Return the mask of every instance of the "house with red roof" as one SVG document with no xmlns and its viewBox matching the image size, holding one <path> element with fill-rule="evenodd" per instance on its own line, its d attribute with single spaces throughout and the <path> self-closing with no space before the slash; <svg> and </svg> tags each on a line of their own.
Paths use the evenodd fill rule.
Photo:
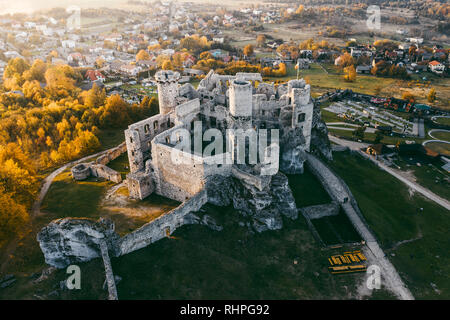
<svg viewBox="0 0 450 320">
<path fill-rule="evenodd" d="M 434 60 L 430 62 L 429 61 L 428 66 L 431 72 L 438 74 L 442 74 L 443 73 L 445 69 L 445 65 L 435 60 Z"/>
<path fill-rule="evenodd" d="M 104 82 L 105 80 L 105 76 L 98 70 L 87 70 L 85 76 L 86 79 L 92 82 L 99 81 Z"/>
</svg>

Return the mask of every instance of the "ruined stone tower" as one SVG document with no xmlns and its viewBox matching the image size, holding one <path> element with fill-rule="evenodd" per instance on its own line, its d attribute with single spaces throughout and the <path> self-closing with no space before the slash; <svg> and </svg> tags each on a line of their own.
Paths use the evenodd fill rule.
<svg viewBox="0 0 450 320">
<path fill-rule="evenodd" d="M 292 128 L 301 128 L 306 141 L 305 150 L 309 151 L 310 147 L 311 133 L 312 126 L 313 110 L 314 106 L 311 100 L 310 95 L 310 85 L 306 83 L 303 79 L 299 80 L 290 80 L 288 83 L 288 92 L 290 103 L 292 106 Z"/>
<path fill-rule="evenodd" d="M 178 81 L 180 78 L 180 73 L 169 70 L 161 70 L 156 73 L 155 77 L 157 84 L 159 103 L 160 114 L 167 114 L 175 109 L 176 103 L 176 99 L 178 95 Z"/>
<path fill-rule="evenodd" d="M 253 90 L 252 83 L 248 81 L 240 80 L 232 80 L 229 90 L 229 100 L 230 114 L 234 117 L 252 117 L 252 100 Z"/>
<path fill-rule="evenodd" d="M 229 123 L 228 127 L 232 129 L 245 130 L 252 128 L 252 112 L 253 88 L 252 83 L 238 78 L 231 81 L 228 92 L 229 96 L 229 110 L 231 117 L 228 119 Z M 237 143 L 238 137 L 243 134 L 237 133 L 240 131 L 232 131 L 227 132 L 228 138 L 228 150 L 230 150 L 233 161 L 239 163 L 241 162 L 236 160 L 240 153 L 243 161 L 246 157 L 246 148 L 248 144 L 248 141 L 244 142 L 246 146 L 241 146 Z"/>
</svg>

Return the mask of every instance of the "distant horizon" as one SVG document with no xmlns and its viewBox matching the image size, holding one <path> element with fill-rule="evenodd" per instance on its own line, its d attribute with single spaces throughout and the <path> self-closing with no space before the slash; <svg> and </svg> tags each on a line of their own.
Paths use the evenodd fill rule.
<svg viewBox="0 0 450 320">
<path fill-rule="evenodd" d="M 31 14 L 37 11 L 45 10 L 49 10 L 53 8 L 60 7 L 64 8 L 72 5 L 76 5 L 82 8 L 91 8 L 108 6 L 108 2 L 110 6 L 111 5 L 125 4 L 129 0 L 60 0 L 42 0 L 38 1 L 32 0 L 18 0 L 14 1 L 10 0 L 0 0 L 0 15 L 20 13 Z M 150 0 L 143 0 L 148 1 Z"/>
<path fill-rule="evenodd" d="M 35 0 L 0 0 L 0 15 L 21 13 L 26 14 L 32 14 L 38 11 L 42 11 L 49 10 L 53 8 L 66 8 L 72 5 L 76 5 L 83 9 L 91 8 L 110 7 L 108 8 L 118 7 L 126 5 L 129 0 L 39 0 L 38 2 Z M 228 3 L 222 3 L 221 6 L 231 6 L 243 3 L 249 0 L 227 0 Z M 216 0 L 166 0 L 164 1 L 185 2 L 199 2 L 210 3 Z M 136 0 L 141 1 L 152 2 L 157 0 Z M 261 2 L 261 0 L 253 0 L 253 2 Z"/>
</svg>

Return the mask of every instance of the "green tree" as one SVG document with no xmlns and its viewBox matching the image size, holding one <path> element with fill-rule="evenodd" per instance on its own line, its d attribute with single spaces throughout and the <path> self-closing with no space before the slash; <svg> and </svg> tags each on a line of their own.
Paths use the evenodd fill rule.
<svg viewBox="0 0 450 320">
<path fill-rule="evenodd" d="M 364 138 L 365 132 L 365 128 L 364 126 L 360 126 L 352 132 L 353 139 L 354 138 L 358 140 L 363 140 Z"/>
<path fill-rule="evenodd" d="M 374 143 L 376 144 L 381 142 L 384 137 L 383 133 L 379 130 L 378 130 L 374 133 L 376 134 L 375 136 Z"/>
</svg>

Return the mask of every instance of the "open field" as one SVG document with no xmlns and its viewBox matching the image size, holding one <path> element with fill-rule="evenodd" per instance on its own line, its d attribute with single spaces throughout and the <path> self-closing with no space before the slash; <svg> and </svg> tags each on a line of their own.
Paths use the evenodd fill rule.
<svg viewBox="0 0 450 320">
<path fill-rule="evenodd" d="M 394 161 L 396 165 L 400 167 L 402 171 L 409 172 L 413 174 L 417 182 L 417 183 L 435 193 L 445 199 L 450 199 L 450 182 L 447 180 L 450 175 L 440 168 L 441 164 L 433 164 L 431 163 L 418 166 L 410 163 L 414 161 L 406 161 L 400 156 L 396 161 Z"/>
<path fill-rule="evenodd" d="M 334 152 L 334 160 L 330 164 L 337 174 L 348 184 L 358 203 L 365 218 L 379 240 L 383 248 L 414 295 L 418 299 L 450 299 L 450 258 L 448 254 L 450 247 L 448 240 L 448 232 L 450 225 L 448 218 L 448 211 L 416 194 L 410 194 L 407 187 L 389 174 L 379 169 L 371 162 L 355 154 L 347 152 Z"/>
<path fill-rule="evenodd" d="M 56 177 L 50 189 L 43 202 L 41 209 L 42 214 L 34 218 L 31 228 L 27 230 L 25 236 L 21 238 L 15 251 L 8 257 L 6 262 L 0 261 L 2 267 L 0 271 L 3 275 L 12 273 L 17 277 L 17 282 L 9 288 L 0 291 L 0 299 L 38 299 L 43 294 L 49 293 L 59 286 L 59 282 L 55 282 L 55 277 L 61 280 L 67 277 L 65 270 L 59 270 L 50 276 L 50 280 L 39 283 L 33 283 L 35 273 L 39 273 L 44 269 L 49 267 L 45 263 L 43 255 L 36 240 L 37 233 L 52 220 L 67 217 L 83 217 L 97 219 L 101 217 L 108 217 L 115 223 L 117 232 L 122 235 L 135 229 L 177 206 L 180 203 L 153 194 L 144 201 L 123 201 L 127 195 L 123 195 L 123 191 L 119 189 L 116 196 L 104 203 L 105 194 L 114 183 L 101 179 L 91 178 L 84 181 L 74 181 L 71 176 L 70 171 L 66 170 Z M 84 291 L 61 297 L 67 299 L 75 298 L 80 299 L 106 299 L 105 293 L 101 288 L 104 280 L 103 273 L 103 264 L 100 258 L 85 264 L 81 268 L 92 276 L 85 284 Z M 116 161 L 115 165 L 120 166 L 123 161 L 119 156 Z M 59 297 L 52 296 L 48 299 L 54 299 Z"/>
<path fill-rule="evenodd" d="M 348 82 L 344 81 L 342 72 L 335 66 L 331 64 L 320 64 L 314 63 L 310 65 L 310 69 L 304 69 L 300 70 L 300 78 L 304 78 L 312 86 L 312 93 L 317 95 L 329 91 L 337 89 L 349 89 L 360 93 L 390 97 L 402 98 L 403 92 L 410 92 L 414 94 L 418 103 L 428 104 L 444 110 L 450 110 L 450 88 L 448 79 L 438 77 L 428 72 L 420 75 L 427 77 L 431 84 L 422 82 L 414 82 L 411 80 L 402 80 L 393 78 L 389 78 L 358 74 L 354 82 Z M 284 82 L 297 77 L 297 73 L 292 64 L 287 69 L 287 75 L 283 77 L 266 77 L 270 81 L 279 81 Z M 434 103 L 430 104 L 427 100 L 426 96 L 431 88 L 435 88 L 437 95 L 437 99 Z M 418 77 L 412 75 L 413 79 Z"/>
<path fill-rule="evenodd" d="M 437 117 L 435 120 L 436 123 L 445 125 L 450 126 L 450 117 Z"/>
<path fill-rule="evenodd" d="M 220 232 L 214 232 L 204 227 L 195 225 L 182 227 L 174 233 L 175 239 L 164 239 L 146 248 L 112 260 L 114 272 L 124 278 L 118 286 L 118 294 L 121 299 L 268 299 L 330 298 L 343 299 L 356 292 L 356 284 L 363 279 L 364 274 L 351 274 L 342 276 L 332 276 L 327 269 L 327 257 L 333 252 L 321 250 L 309 231 L 301 215 L 297 221 L 285 221 L 283 229 L 278 231 L 269 231 L 259 234 L 250 234 L 247 228 L 238 226 L 237 221 L 243 219 L 233 209 L 209 207 L 206 212 L 213 216 L 225 229 Z"/>
<path fill-rule="evenodd" d="M 437 130 L 432 133 L 432 135 L 433 137 L 440 140 L 449 141 L 450 143 L 450 131 L 437 131 Z M 448 147 L 450 148 L 450 144 Z"/>
</svg>

